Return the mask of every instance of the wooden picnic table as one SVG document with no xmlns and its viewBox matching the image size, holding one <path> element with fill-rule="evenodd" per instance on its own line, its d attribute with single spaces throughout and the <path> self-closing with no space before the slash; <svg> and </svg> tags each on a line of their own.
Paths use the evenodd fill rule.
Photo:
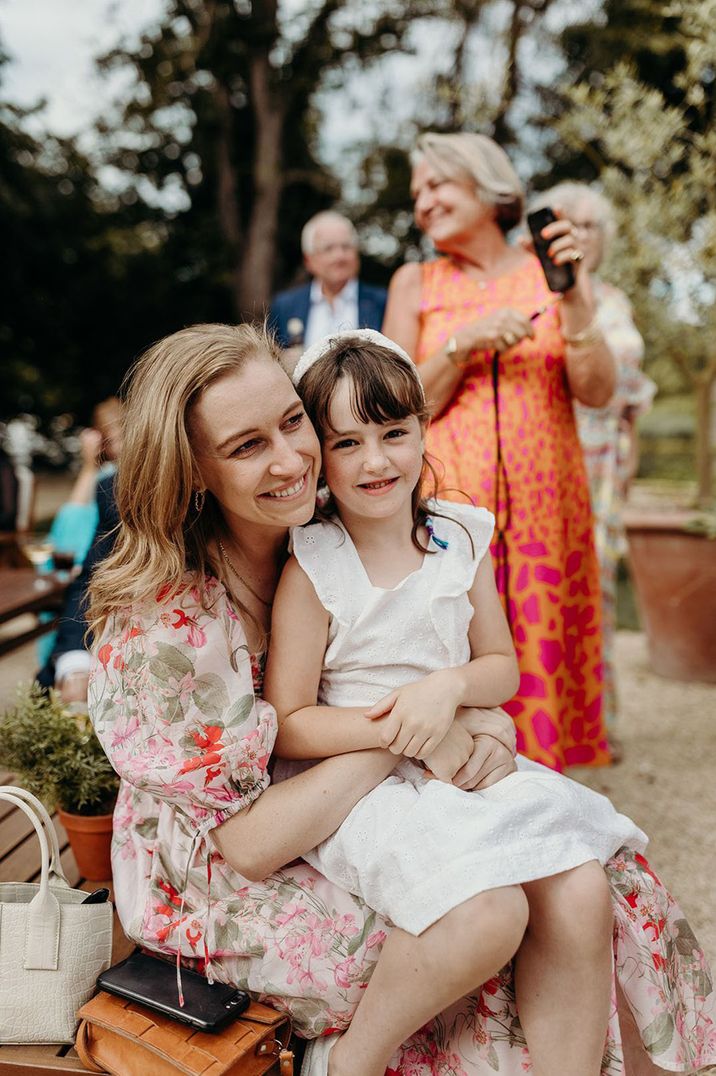
<svg viewBox="0 0 716 1076">
<path fill-rule="evenodd" d="M 70 580 L 52 573 L 38 575 L 32 568 L 0 569 L 0 624 L 10 621 L 24 614 L 31 613 L 50 612 L 54 614 L 53 619 L 38 623 L 31 628 L 0 638 L 0 656 L 55 628 Z"/>
<path fill-rule="evenodd" d="M 38 881 L 40 873 L 40 848 L 33 825 L 24 813 L 6 801 L 0 801 L 0 881 Z M 43 1045 L 0 1045 L 0 1076 L 50 1076 L 86 1073 L 73 1047 L 67 1044 Z M 64 829 L 55 814 L 52 821 L 58 836 L 62 866 L 70 885 L 89 891 L 105 886 L 112 891 L 112 881 L 85 881 L 80 875 Z M 135 946 L 124 934 L 115 911 L 114 918 L 112 964 L 122 960 L 132 952 Z M 0 772 L 0 784 L 13 784 L 12 775 Z M 42 1004 L 42 999 L 38 997 L 38 1006 Z"/>
</svg>

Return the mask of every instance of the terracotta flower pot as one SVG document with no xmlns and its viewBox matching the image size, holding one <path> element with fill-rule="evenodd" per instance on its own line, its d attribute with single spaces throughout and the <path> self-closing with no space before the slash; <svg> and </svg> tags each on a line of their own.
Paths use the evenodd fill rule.
<svg viewBox="0 0 716 1076">
<path fill-rule="evenodd" d="M 110 851 L 112 834 L 112 813 L 92 816 L 73 814 L 58 808 L 57 812 L 61 822 L 67 832 L 71 847 L 80 872 L 83 878 L 94 881 L 103 881 L 111 879 L 112 874 L 111 869 Z"/>
<path fill-rule="evenodd" d="M 716 540 L 684 528 L 693 515 L 683 512 L 640 512 L 630 508 L 624 518 L 629 546 L 629 564 L 642 623 L 646 633 L 651 666 L 657 674 L 678 680 L 716 682 Z"/>
</svg>

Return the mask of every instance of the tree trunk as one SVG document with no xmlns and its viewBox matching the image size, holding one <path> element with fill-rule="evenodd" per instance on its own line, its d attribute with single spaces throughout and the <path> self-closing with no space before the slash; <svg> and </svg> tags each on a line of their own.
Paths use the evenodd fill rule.
<svg viewBox="0 0 716 1076">
<path fill-rule="evenodd" d="M 219 119 L 219 129 L 216 149 L 217 171 L 217 210 L 221 231 L 228 248 L 232 267 L 232 293 L 235 310 L 239 312 L 241 308 L 241 282 L 240 275 L 242 231 L 240 213 L 238 176 L 232 153 L 233 129 L 231 103 L 227 86 L 219 83 L 214 93 Z"/>
<path fill-rule="evenodd" d="M 239 276 L 238 313 L 243 317 L 253 318 L 262 316 L 271 297 L 278 230 L 278 216 L 283 183 L 282 172 L 282 139 L 285 110 L 282 102 L 278 101 L 270 86 L 271 71 L 267 54 L 261 52 L 250 60 L 249 81 L 256 135 L 253 175 L 253 200 Z"/>
</svg>

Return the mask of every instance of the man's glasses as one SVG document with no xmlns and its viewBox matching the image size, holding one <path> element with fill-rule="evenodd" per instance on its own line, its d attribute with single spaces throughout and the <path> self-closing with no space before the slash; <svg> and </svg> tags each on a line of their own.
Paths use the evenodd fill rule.
<svg viewBox="0 0 716 1076">
<path fill-rule="evenodd" d="M 343 253 L 353 252 L 357 249 L 355 243 L 345 242 L 341 243 L 335 243 L 319 246 L 314 249 L 313 253 L 318 254 L 328 254 L 340 252 Z"/>
</svg>

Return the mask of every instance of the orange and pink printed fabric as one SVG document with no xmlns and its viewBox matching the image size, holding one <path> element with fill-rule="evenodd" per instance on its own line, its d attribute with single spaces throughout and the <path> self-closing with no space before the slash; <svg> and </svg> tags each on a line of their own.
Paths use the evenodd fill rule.
<svg viewBox="0 0 716 1076">
<path fill-rule="evenodd" d="M 502 455 L 509 496 L 502 481 L 500 504 L 495 504 L 496 453 L 495 414 L 490 353 L 476 352 L 451 402 L 431 424 L 427 437 L 427 451 L 439 463 L 440 496 L 488 507 L 506 525 L 506 571 L 498 570 L 498 585 L 507 605 L 521 672 L 519 692 L 506 708 L 516 720 L 519 752 L 558 771 L 570 765 L 601 765 L 610 762 L 602 713 L 603 699 L 600 588 L 587 480 L 566 377 L 564 347 L 555 295 L 549 291 L 536 257 L 519 271 L 479 284 L 446 257 L 423 265 L 418 364 L 431 355 L 462 325 L 508 305 L 530 316 L 549 304 L 547 311 L 534 320 L 535 339 L 526 338 L 499 356 L 499 407 Z"/>
</svg>

